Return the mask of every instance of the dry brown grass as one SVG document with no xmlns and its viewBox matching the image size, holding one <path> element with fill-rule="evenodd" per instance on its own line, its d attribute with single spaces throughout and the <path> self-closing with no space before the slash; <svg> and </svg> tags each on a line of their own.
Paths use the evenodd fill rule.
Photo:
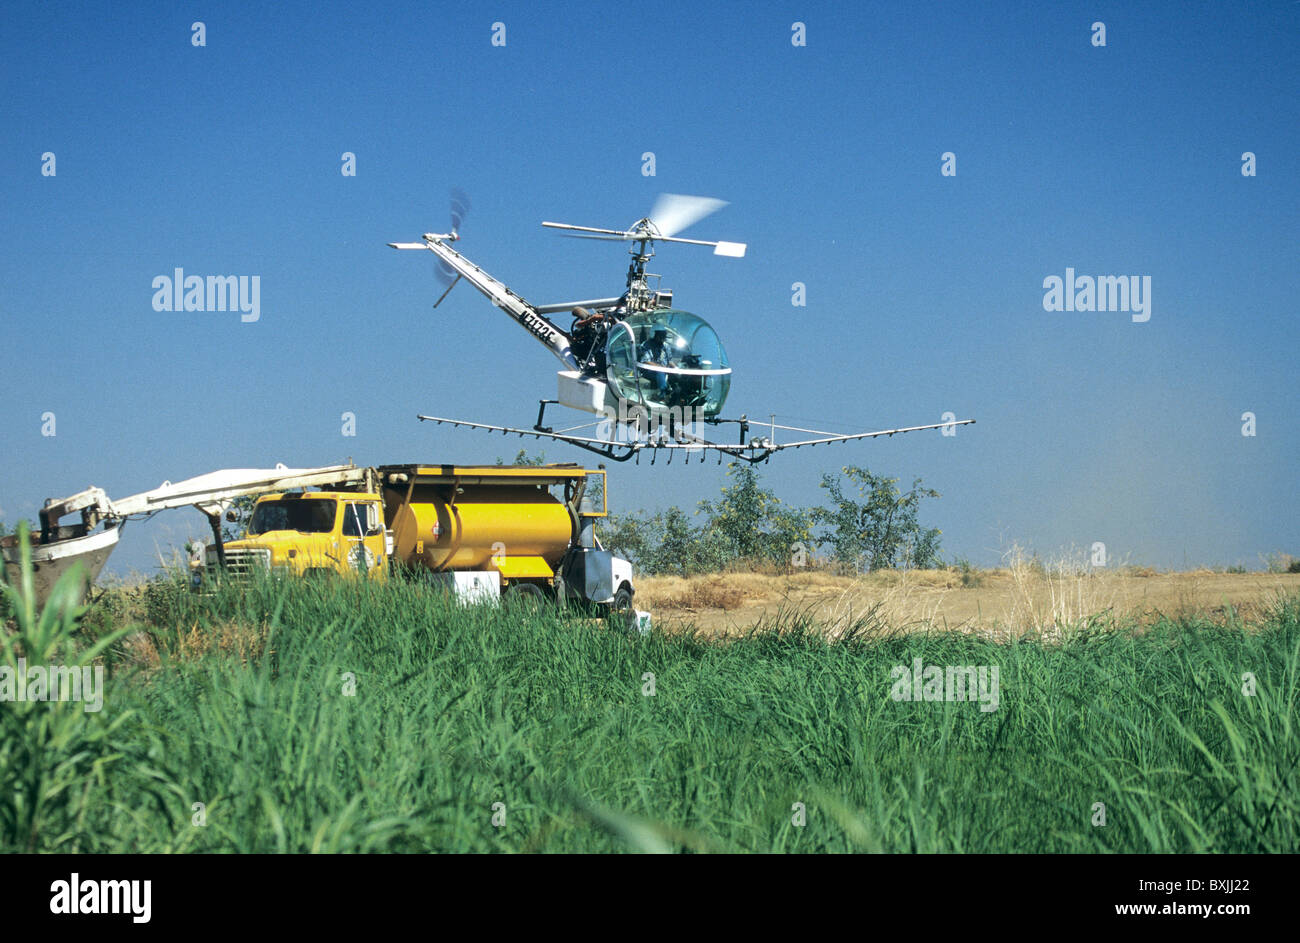
<svg viewBox="0 0 1300 943">
<path fill-rule="evenodd" d="M 228 621 L 205 627 L 195 622 L 189 629 L 177 632 L 174 638 L 162 639 L 151 630 L 142 629 L 126 636 L 120 643 L 120 652 L 125 666 L 147 673 L 157 670 L 164 661 L 164 652 L 168 660 L 195 661 L 214 654 L 234 658 L 244 664 L 265 654 L 269 629 L 267 625 L 255 626 Z"/>
<path fill-rule="evenodd" d="M 1235 615 L 1248 618 L 1262 614 L 1278 595 L 1300 593 L 1300 574 L 1226 573 L 1203 569 L 1179 573 L 1162 573 L 1147 567 L 1090 568 L 1081 554 L 1070 555 L 1044 563 L 1013 548 L 1000 568 L 972 572 L 971 585 L 964 585 L 960 570 L 888 571 L 851 576 L 813 569 L 790 574 L 745 572 L 691 577 L 644 577 L 638 582 L 638 606 L 652 611 L 661 627 L 692 626 L 711 634 L 738 635 L 781 610 L 807 612 L 833 636 L 865 621 L 887 631 L 963 631 L 1004 638 L 1031 633 L 1055 640 L 1075 631 L 1115 623 L 1150 625 L 1163 616 L 1203 616 L 1222 623 Z"/>
<path fill-rule="evenodd" d="M 702 609 L 714 609 L 728 611 L 740 608 L 746 600 L 746 593 L 733 578 L 720 576 L 703 577 L 681 581 L 683 584 L 675 594 L 661 596 L 661 605 L 683 611 L 696 611 Z"/>
</svg>

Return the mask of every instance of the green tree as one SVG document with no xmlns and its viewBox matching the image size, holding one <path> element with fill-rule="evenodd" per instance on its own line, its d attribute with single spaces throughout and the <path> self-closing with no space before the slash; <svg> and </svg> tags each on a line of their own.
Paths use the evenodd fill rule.
<svg viewBox="0 0 1300 943">
<path fill-rule="evenodd" d="M 705 532 L 708 541 L 717 545 L 724 563 L 763 562 L 784 566 L 789 564 L 796 544 L 808 545 L 812 540 L 812 518 L 806 510 L 785 505 L 772 491 L 761 486 L 759 476 L 752 465 L 731 463 L 727 473 L 730 483 L 723 486 L 718 502 L 701 501 L 697 512 L 706 516 Z"/>
<path fill-rule="evenodd" d="M 649 519 L 643 514 L 636 511 L 617 515 L 611 513 L 598 527 L 597 532 L 602 546 L 621 555 L 636 564 L 640 569 L 645 569 L 645 563 L 653 538 Z"/>
<path fill-rule="evenodd" d="M 654 559 L 655 573 L 674 573 L 682 576 L 719 569 L 722 562 L 716 543 L 694 526 L 685 512 L 680 507 L 672 506 L 656 518 L 660 537 Z"/>
<path fill-rule="evenodd" d="M 545 453 L 541 452 L 535 457 L 529 455 L 526 449 L 520 449 L 510 464 L 515 465 L 540 466 L 547 464 Z M 506 464 L 499 455 L 496 460 L 496 465 L 502 466 Z"/>
<path fill-rule="evenodd" d="M 719 542 L 708 533 L 694 526 L 688 516 L 681 508 L 674 506 L 654 514 L 632 513 L 610 517 L 601 531 L 601 542 L 604 547 L 622 555 L 634 563 L 638 569 L 647 574 L 669 574 L 685 576 L 695 573 L 718 571 L 727 561 Z"/>
<path fill-rule="evenodd" d="M 918 521 L 918 511 L 922 498 L 939 498 L 939 492 L 921 487 L 921 479 L 916 479 L 908 492 L 900 492 L 897 479 L 873 475 L 866 468 L 847 466 L 842 469 L 843 475 L 823 475 L 821 486 L 830 494 L 831 506 L 812 508 L 812 520 L 830 531 L 823 540 L 832 546 L 836 560 L 856 568 L 873 570 L 904 567 L 927 568 L 939 565 L 939 529 L 921 527 Z M 856 490 L 856 495 L 846 493 L 846 484 Z"/>
<path fill-rule="evenodd" d="M 258 496 L 254 495 L 242 495 L 234 498 L 230 503 L 229 509 L 237 512 L 239 516 L 239 522 L 222 522 L 222 543 L 242 538 L 253 513 Z"/>
</svg>

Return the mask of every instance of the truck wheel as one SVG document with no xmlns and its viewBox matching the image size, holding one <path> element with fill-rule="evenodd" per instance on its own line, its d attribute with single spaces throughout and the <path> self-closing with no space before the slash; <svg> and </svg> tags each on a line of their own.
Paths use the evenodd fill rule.
<svg viewBox="0 0 1300 943">
<path fill-rule="evenodd" d="M 542 588 L 533 583 L 523 582 L 513 582 L 507 591 L 507 599 L 514 604 L 533 612 L 540 611 L 543 607 L 547 598 Z"/>
<path fill-rule="evenodd" d="M 633 600 L 633 592 L 627 584 L 623 584 L 615 594 L 609 605 L 609 614 L 616 624 L 630 632 L 635 632 L 636 613 Z"/>
</svg>

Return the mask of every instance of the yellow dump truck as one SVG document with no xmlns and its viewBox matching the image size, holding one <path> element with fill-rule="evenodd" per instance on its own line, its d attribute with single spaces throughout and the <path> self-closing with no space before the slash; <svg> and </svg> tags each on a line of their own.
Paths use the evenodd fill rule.
<svg viewBox="0 0 1300 943">
<path fill-rule="evenodd" d="M 596 520 L 607 516 L 606 473 L 572 464 L 480 466 L 406 464 L 349 470 L 338 482 L 319 484 L 318 489 L 263 495 L 255 504 L 242 539 L 207 545 L 201 570 L 220 571 L 233 579 L 257 570 L 278 574 L 364 574 L 382 580 L 399 568 L 426 576 L 464 600 L 495 600 L 503 593 L 564 600 L 579 599 L 633 614 L 634 587 L 630 562 L 602 548 L 593 528 Z"/>
</svg>

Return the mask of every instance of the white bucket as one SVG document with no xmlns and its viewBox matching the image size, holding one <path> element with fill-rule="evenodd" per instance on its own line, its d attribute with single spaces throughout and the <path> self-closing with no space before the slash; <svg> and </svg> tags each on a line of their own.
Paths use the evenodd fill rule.
<svg viewBox="0 0 1300 943">
<path fill-rule="evenodd" d="M 629 620 L 629 629 L 638 633 L 643 636 L 647 636 L 651 634 L 652 617 L 648 611 L 634 610 Z"/>
</svg>

